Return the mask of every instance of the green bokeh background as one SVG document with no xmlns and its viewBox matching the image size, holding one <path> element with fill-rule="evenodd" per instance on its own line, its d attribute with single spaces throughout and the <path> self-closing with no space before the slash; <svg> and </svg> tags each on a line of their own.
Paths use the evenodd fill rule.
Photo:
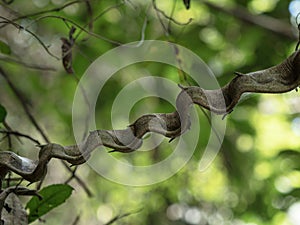
<svg viewBox="0 0 300 225">
<path fill-rule="evenodd" d="M 300 139 L 299 92 L 294 91 L 280 95 L 258 94 L 246 95 L 235 109 L 227 118 L 227 129 L 222 148 L 217 157 L 208 169 L 202 173 L 198 169 L 198 164 L 210 134 L 210 125 L 203 113 L 196 107 L 200 117 L 201 134 L 197 148 L 192 158 L 184 168 L 171 178 L 161 183 L 145 187 L 130 187 L 114 183 L 101 177 L 86 165 L 79 166 L 77 173 L 95 195 L 89 199 L 81 186 L 74 179 L 70 183 L 75 189 L 70 199 L 64 204 L 43 217 L 45 224 L 72 224 L 76 216 L 80 215 L 79 224 L 104 224 L 115 216 L 141 209 L 139 212 L 119 220 L 114 224 L 168 224 L 181 225 L 186 224 L 283 225 L 295 225 L 293 218 L 295 208 L 300 216 L 299 202 L 300 194 Z M 295 34 L 295 38 L 288 38 L 255 25 L 244 22 L 232 15 L 213 9 L 201 1 L 192 0 L 190 10 L 186 10 L 182 1 L 174 0 L 157 1 L 156 6 L 179 23 L 185 23 L 192 17 L 192 22 L 187 25 L 180 25 L 173 23 L 153 9 L 152 1 L 136 0 L 126 1 L 118 7 L 119 1 L 91 1 L 93 15 L 97 16 L 110 6 L 116 6 L 94 22 L 94 33 L 104 36 L 109 39 L 123 43 L 141 40 L 142 35 L 147 40 L 169 40 L 192 50 L 208 64 L 214 72 L 220 84 L 224 85 L 234 77 L 234 71 L 247 73 L 272 66 L 280 62 L 293 52 L 297 42 L 297 29 L 294 18 L 289 11 L 289 1 L 269 0 L 262 1 L 226 0 L 210 2 L 223 7 L 244 7 L 255 17 L 266 15 L 286 23 Z M 60 61 L 50 56 L 32 36 L 11 26 L 0 29 L 0 40 L 7 44 L 11 50 L 0 55 L 36 65 L 54 67 L 57 71 L 35 70 L 0 59 L 0 65 L 8 73 L 10 78 L 22 93 L 37 120 L 53 142 L 68 145 L 75 143 L 72 128 L 72 103 L 77 84 L 73 76 L 65 72 Z M 109 80 L 101 92 L 102 99 L 97 102 L 96 119 L 98 129 L 111 129 L 111 108 L 115 97 L 126 84 L 148 74 L 159 76 L 187 85 L 178 69 L 165 65 L 147 62 L 131 66 L 120 71 Z M 53 54 L 60 57 L 61 37 L 67 37 L 70 23 L 54 18 L 46 18 L 35 21 L 43 15 L 16 21 L 37 34 Z M 77 77 L 81 77 L 88 66 L 98 57 L 116 46 L 107 41 L 82 33 L 76 41 L 73 51 L 73 67 Z M 29 121 L 19 102 L 5 81 L 0 76 L 0 102 L 8 112 L 6 121 L 15 130 L 28 134 L 42 142 L 42 138 Z M 0 15 L 12 19 L 15 11 L 18 15 L 24 15 L 58 7 L 66 3 L 62 0 L 42 1 L 25 1 L 15 0 L 9 7 L 12 11 L 0 4 Z M 160 146 L 151 151 L 139 151 L 128 154 L 116 153 L 115 157 L 141 165 L 149 165 L 167 157 L 173 151 L 166 138 Z M 175 109 L 168 103 L 157 98 L 146 98 L 137 103 L 132 110 L 129 123 L 145 113 L 171 112 Z M 84 3 L 77 3 L 59 12 L 52 12 L 48 14 L 65 17 L 83 26 L 87 23 L 90 18 Z M 51 160 L 44 185 L 65 182 L 70 176 L 58 160 Z M 13 139 L 12 151 L 26 157 L 37 158 L 38 149 L 25 139 L 20 143 L 17 139 Z M 0 142 L 0 150 L 9 150 L 6 138 Z M 162 28 L 162 23 L 171 28 L 169 34 Z M 124 129 L 128 122 L 124 120 Z M 29 199 L 23 198 L 24 204 Z"/>
</svg>

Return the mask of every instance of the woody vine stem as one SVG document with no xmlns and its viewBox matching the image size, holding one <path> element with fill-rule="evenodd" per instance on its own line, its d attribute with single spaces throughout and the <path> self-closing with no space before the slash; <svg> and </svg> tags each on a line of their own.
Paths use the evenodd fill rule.
<svg viewBox="0 0 300 225">
<path fill-rule="evenodd" d="M 172 140 L 187 131 L 191 125 L 189 118 L 189 109 L 192 104 L 195 104 L 205 108 L 216 114 L 225 115 L 231 112 L 239 101 L 242 94 L 246 92 L 259 93 L 282 93 L 290 91 L 297 88 L 300 84 L 300 50 L 296 50 L 295 52 L 281 63 L 267 69 L 244 74 L 236 72 L 236 77 L 223 87 L 215 90 L 206 90 L 196 86 L 179 86 L 182 90 L 177 97 L 176 102 L 176 111 L 172 113 L 156 113 L 143 115 L 125 129 L 121 130 L 99 130 L 91 131 L 85 141 L 79 145 L 65 146 L 53 143 L 38 146 L 40 147 L 38 160 L 34 160 L 22 157 L 15 153 L 10 151 L 6 151 L 0 152 L 0 179 L 3 180 L 9 171 L 16 173 L 24 179 L 30 182 L 40 181 L 47 172 L 47 165 L 52 158 L 64 160 L 73 165 L 83 164 L 95 148 L 99 146 L 104 146 L 110 148 L 114 151 L 125 153 L 131 152 L 137 150 L 142 144 L 144 135 L 149 132 L 159 133 Z M 5 74 L 4 70 L 0 68 L 0 73 Z"/>
</svg>

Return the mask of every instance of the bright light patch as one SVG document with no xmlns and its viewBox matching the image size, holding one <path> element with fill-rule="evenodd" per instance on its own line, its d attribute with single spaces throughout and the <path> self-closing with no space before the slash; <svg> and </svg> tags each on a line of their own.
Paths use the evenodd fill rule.
<svg viewBox="0 0 300 225">
<path fill-rule="evenodd" d="M 272 169 L 273 169 L 272 165 L 268 162 L 262 162 L 255 166 L 255 170 L 254 170 L 256 178 L 260 180 L 267 179 L 272 173 Z"/>
<path fill-rule="evenodd" d="M 252 136 L 245 134 L 241 135 L 240 135 L 237 140 L 236 143 L 238 150 L 242 152 L 247 152 L 251 150 L 252 150 L 253 146 L 253 140 Z"/>
<path fill-rule="evenodd" d="M 254 113 L 251 121 L 256 130 L 257 135 L 255 141 L 255 146 L 259 153 L 260 154 L 265 157 L 273 157 L 277 154 L 284 149 L 299 149 L 300 143 L 299 136 L 295 134 L 295 132 L 292 128 L 292 123 L 286 117 L 283 113 L 289 114 L 289 111 L 282 105 L 282 109 L 278 109 L 278 113 L 272 116 L 268 115 L 263 115 L 260 113 Z"/>
<path fill-rule="evenodd" d="M 186 222 L 188 222 L 190 224 L 199 224 L 202 218 L 201 212 L 197 208 L 193 207 L 193 208 L 188 209 L 186 212 L 184 217 Z"/>
<path fill-rule="evenodd" d="M 112 10 L 108 13 L 105 16 L 106 20 L 111 23 L 116 23 L 122 19 L 122 18 L 121 14 L 118 9 L 114 9 Z"/>
<path fill-rule="evenodd" d="M 64 9 L 63 11 L 67 14 L 70 15 L 75 15 L 79 10 L 79 4 L 73 4 L 65 8 Z"/>
<path fill-rule="evenodd" d="M 200 34 L 199 34 L 201 39 L 213 48 L 215 49 L 219 49 L 223 47 L 224 45 L 224 41 L 222 36 L 216 29 L 212 28 L 205 28 L 201 30 Z"/>
<path fill-rule="evenodd" d="M 65 3 L 67 1 L 63 0 L 51 0 L 51 2 L 55 5 L 61 5 Z"/>
<path fill-rule="evenodd" d="M 298 136 L 300 136 L 300 117 L 298 117 L 294 119 L 293 120 L 291 124 L 291 126 L 293 133 L 297 135 Z"/>
<path fill-rule="evenodd" d="M 295 1 L 291 1 L 289 5 L 289 10 L 290 14 L 294 17 L 296 17 L 300 11 L 300 1 L 298 0 L 293 0 Z"/>
<path fill-rule="evenodd" d="M 112 218 L 113 214 L 113 211 L 111 207 L 107 205 L 102 205 L 98 207 L 97 214 L 97 218 L 100 222 L 105 223 L 109 222 Z"/>
<path fill-rule="evenodd" d="M 300 186 L 300 172 L 298 171 L 293 171 L 289 173 L 287 177 L 288 177 L 293 188 L 299 188 Z"/>
<path fill-rule="evenodd" d="M 33 0 L 34 5 L 40 8 L 45 7 L 49 4 L 49 0 Z"/>
<path fill-rule="evenodd" d="M 300 202 L 297 202 L 293 204 L 289 207 L 288 212 L 288 217 L 292 225 L 299 225 L 300 223 Z"/>
<path fill-rule="evenodd" d="M 249 7 L 253 12 L 258 13 L 263 13 L 272 11 L 275 8 L 278 1 L 279 0 L 263 0 L 265 1 L 259 0 L 253 0 L 249 3 Z"/>
<path fill-rule="evenodd" d="M 169 219 L 175 221 L 173 220 L 178 220 L 182 218 L 184 213 L 184 207 L 182 205 L 178 204 L 172 204 L 172 205 L 168 207 L 167 212 L 167 216 Z"/>
<path fill-rule="evenodd" d="M 275 181 L 275 187 L 278 191 L 282 193 L 286 193 L 290 192 L 293 188 L 292 189 L 292 185 L 289 178 L 284 176 L 282 176 L 278 178 Z"/>
</svg>

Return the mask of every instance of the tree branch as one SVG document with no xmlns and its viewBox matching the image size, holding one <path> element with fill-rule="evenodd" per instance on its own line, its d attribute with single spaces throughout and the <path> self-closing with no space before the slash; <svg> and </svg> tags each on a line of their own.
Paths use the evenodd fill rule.
<svg viewBox="0 0 300 225">
<path fill-rule="evenodd" d="M 291 25 L 269 16 L 263 15 L 255 15 L 251 14 L 248 10 L 240 6 L 236 6 L 232 8 L 225 7 L 223 6 L 219 6 L 213 3 L 206 1 L 202 1 L 202 3 L 213 9 L 217 10 L 230 15 L 245 22 L 255 25 L 259 26 L 274 33 L 279 35 L 290 39 L 295 40 L 297 39 L 297 34 L 293 33 Z"/>
<path fill-rule="evenodd" d="M 17 170 L 21 170 L 24 169 L 22 164 L 22 160 L 26 161 L 25 165 L 26 169 L 25 170 L 25 175 L 28 171 L 27 170 L 31 168 L 36 169 L 32 176 L 36 176 L 37 174 L 38 179 L 34 179 L 33 181 L 38 181 L 42 180 L 46 172 L 48 162 L 51 158 L 51 156 L 47 162 L 47 156 L 40 157 L 42 160 L 38 164 L 30 159 L 23 158 L 19 159 L 13 152 L 8 152 L 9 154 L 4 153 L 3 158 L 0 160 L 12 159 L 12 164 L 17 163 Z M 30 121 L 42 136 L 45 142 L 50 143 L 50 141 L 46 134 L 36 120 L 30 110 L 21 92 L 17 88 L 2 68 L 0 66 L 0 75 L 2 75 L 17 97 Z M 20 175 L 20 174 L 13 169 L 7 169 L 4 165 L 4 168 L 0 161 L 0 180 L 3 180 L 7 172 L 11 171 L 15 172 Z M 82 180 L 74 174 L 73 176 L 76 180 L 83 188 L 89 197 L 91 197 L 92 193 Z M 72 174 L 72 170 L 69 167 L 65 161 L 62 161 L 63 166 Z M 0 159 L 2 156 L 1 151 L 0 153 Z M 18 162 L 14 161 L 17 160 Z"/>
</svg>

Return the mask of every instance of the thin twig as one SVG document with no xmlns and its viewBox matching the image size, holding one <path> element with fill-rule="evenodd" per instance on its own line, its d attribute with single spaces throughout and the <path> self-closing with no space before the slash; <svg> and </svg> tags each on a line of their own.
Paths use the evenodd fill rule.
<svg viewBox="0 0 300 225">
<path fill-rule="evenodd" d="M 0 66 L 0 73 L 5 79 L 15 94 L 19 100 L 24 109 L 26 114 L 31 122 L 42 136 L 45 141 L 45 142 L 50 143 L 50 140 L 37 122 L 30 111 L 22 95 L 19 91 L 15 86 L 8 76 Z M 74 179 L 81 185 L 87 194 L 88 196 L 92 196 L 92 194 L 91 192 L 85 184 L 79 177 L 74 175 Z M 65 161 L 61 161 L 64 166 L 69 172 L 73 173 L 73 172 Z M 38 189 L 40 188 L 43 181 L 43 179 L 42 179 L 37 188 Z"/>
<path fill-rule="evenodd" d="M 160 14 L 158 10 L 155 10 L 157 17 L 163 29 L 163 32 L 164 30 L 166 36 L 169 36 L 169 32 L 167 28 L 162 20 L 162 17 L 161 19 Z M 154 9 L 156 8 L 155 1 L 156 0 L 152 0 L 153 7 Z"/>
<path fill-rule="evenodd" d="M 72 170 L 71 176 L 63 183 L 67 184 L 73 179 L 76 172 L 78 168 L 78 166 L 74 166 L 76 167 Z"/>
<path fill-rule="evenodd" d="M 49 15 L 47 16 L 43 16 L 38 18 L 33 21 L 36 22 L 37 22 L 44 19 L 51 18 L 60 19 L 58 20 L 66 21 L 77 27 L 81 30 L 90 35 L 91 36 L 95 37 L 99 39 L 101 39 L 117 46 L 122 45 L 122 43 L 109 39 L 101 35 L 97 34 L 94 33 L 87 30 L 82 26 L 78 24 L 70 19 L 61 16 Z M 75 39 L 78 37 L 76 36 L 74 39 Z"/>
<path fill-rule="evenodd" d="M 14 84 L 10 79 L 8 75 L 4 72 L 4 71 L 0 66 L 0 73 L 4 78 L 5 79 L 12 90 L 17 97 L 23 108 L 26 114 L 31 122 L 34 126 L 39 132 L 47 143 L 50 142 L 48 138 L 43 130 L 37 122 L 34 117 L 30 111 L 30 110 L 27 104 L 24 100 L 24 98 L 20 91 L 18 90 Z"/>
<path fill-rule="evenodd" d="M 138 213 L 144 209 L 142 208 L 140 209 L 139 209 L 135 211 L 122 214 L 118 215 L 113 218 L 107 223 L 104 225 L 110 225 L 117 221 L 118 220 L 122 219 L 122 218 L 130 216 L 130 215 Z"/>
<path fill-rule="evenodd" d="M 165 12 L 157 7 L 155 0 L 152 0 L 154 9 L 161 14 L 170 21 L 171 21 L 176 24 L 181 26 L 185 26 L 190 24 L 191 23 L 193 19 L 191 18 L 186 22 L 183 23 L 176 20 L 172 17 L 167 15 Z M 169 29 L 169 26 L 168 27 Z"/>
<path fill-rule="evenodd" d="M 16 27 L 17 29 L 24 30 L 33 36 L 41 45 L 46 51 L 49 55 L 57 59 L 58 61 L 59 59 L 59 58 L 49 51 L 48 47 L 44 44 L 42 40 L 34 33 L 28 29 L 8 19 L 2 16 L 0 16 L 1 20 L 2 19 L 6 21 L 0 21 L 0 23 L 3 23 L 10 24 Z"/>
<path fill-rule="evenodd" d="M 77 215 L 73 223 L 71 224 L 73 225 L 77 225 L 79 223 L 80 219 L 80 215 Z"/>
<path fill-rule="evenodd" d="M 16 59 L 11 57 L 5 56 L 0 53 L 0 60 L 8 63 L 14 63 L 28 68 L 33 69 L 47 71 L 56 71 L 56 69 L 52 67 L 43 66 L 27 63 Z"/>
<path fill-rule="evenodd" d="M 93 21 L 94 23 L 93 18 L 93 12 L 92 7 L 90 1 L 91 0 L 84 0 L 84 1 L 86 5 L 88 17 L 90 17 L 90 19 L 88 23 L 90 33 L 91 32 L 93 31 Z"/>
<path fill-rule="evenodd" d="M 12 21 L 14 22 L 22 19 L 36 16 L 48 13 L 54 12 L 58 12 L 74 4 L 79 3 L 83 3 L 86 1 L 84 0 L 78 0 L 70 2 L 69 2 L 64 5 L 63 6 L 50 9 L 29 14 L 20 16 L 11 20 Z M 6 26 L 7 24 L 0 26 L 0 29 Z"/>
<path fill-rule="evenodd" d="M 17 136 L 26 138 L 32 141 L 33 142 L 38 145 L 41 145 L 41 143 L 37 140 L 26 134 L 24 134 L 20 132 L 16 131 L 0 130 L 0 133 L 8 134 Z"/>
<path fill-rule="evenodd" d="M 118 8 L 124 4 L 124 2 L 121 2 L 121 3 L 111 6 L 103 10 L 103 11 L 90 21 L 91 24 L 91 22 L 93 23 L 95 22 L 104 15 L 113 9 L 114 9 Z M 87 30 L 81 29 L 80 30 L 75 37 L 74 40 L 78 40 L 77 39 L 83 31 L 89 34 L 89 33 L 85 31 Z M 84 24 L 83 28 L 87 27 L 89 23 L 85 25 Z M 121 43 L 116 43 L 119 45 L 121 45 Z M 106 41 L 108 41 L 102 38 L 100 38 Z M 100 37 L 102 37 L 101 35 Z M 114 42 L 113 44 L 115 44 Z"/>
<path fill-rule="evenodd" d="M 88 196 L 89 197 L 93 197 L 93 193 L 91 192 L 87 186 L 84 181 L 83 181 L 76 175 L 74 175 L 74 178 L 84 190 Z M 70 167 L 65 161 L 61 161 L 65 168 L 71 173 L 73 173 L 72 169 Z"/>
<path fill-rule="evenodd" d="M 37 122 L 32 114 L 29 109 L 22 95 L 12 82 L 9 77 L 0 66 L 0 73 L 4 78 L 7 82 L 17 97 L 24 109 L 26 114 L 30 120 L 31 122 L 42 136 L 45 141 L 45 142 L 50 143 L 50 140 Z M 74 179 L 81 185 L 89 197 L 93 196 L 91 192 L 85 184 L 79 177 L 74 175 Z M 69 172 L 74 173 L 65 161 L 61 161 L 64 166 Z M 39 189 L 43 181 L 43 178 L 39 184 L 37 189 Z"/>
<path fill-rule="evenodd" d="M 175 11 L 177 0 L 175 0 L 173 4 L 172 9 L 170 16 L 172 19 Z M 171 34 L 171 20 L 169 20 L 167 28 L 170 32 Z"/>
<path fill-rule="evenodd" d="M 12 142 L 11 138 L 9 134 L 6 134 L 6 135 L 8 138 L 8 148 L 11 149 L 12 149 Z M 9 126 L 5 120 L 4 119 L 3 124 L 4 126 L 7 130 L 12 131 L 11 127 Z"/>
</svg>

